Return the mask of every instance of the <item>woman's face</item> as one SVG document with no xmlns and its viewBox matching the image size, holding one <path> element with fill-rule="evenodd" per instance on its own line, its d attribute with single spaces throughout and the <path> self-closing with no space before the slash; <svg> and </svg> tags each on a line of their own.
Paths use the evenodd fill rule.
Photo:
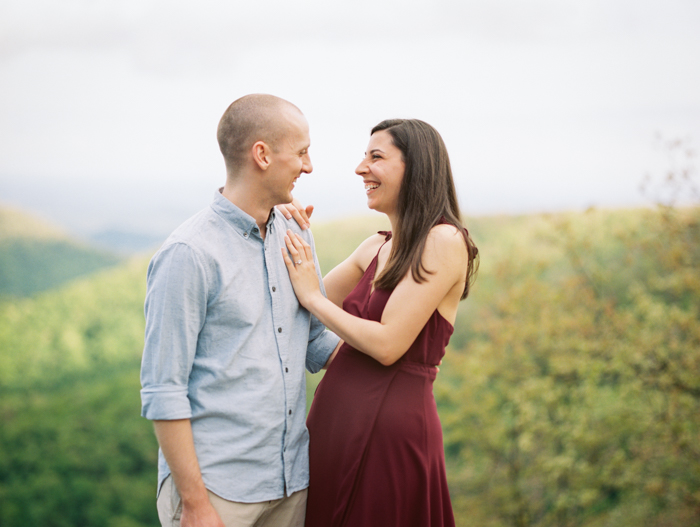
<svg viewBox="0 0 700 527">
<path fill-rule="evenodd" d="M 393 143 L 391 135 L 386 131 L 382 130 L 374 133 L 371 137 L 364 158 L 355 170 L 356 174 L 362 176 L 368 201 L 369 208 L 386 214 L 391 217 L 395 213 L 398 202 L 399 192 L 405 170 L 405 166 L 401 152 Z"/>
</svg>

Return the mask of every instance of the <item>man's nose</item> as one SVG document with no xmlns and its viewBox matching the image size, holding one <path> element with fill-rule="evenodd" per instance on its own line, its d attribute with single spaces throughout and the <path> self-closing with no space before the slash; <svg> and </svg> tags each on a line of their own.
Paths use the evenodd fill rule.
<svg viewBox="0 0 700 527">
<path fill-rule="evenodd" d="M 304 162 L 302 166 L 302 172 L 306 173 L 310 173 L 314 170 L 313 169 L 312 163 L 309 155 L 307 154 L 304 159 Z"/>
</svg>

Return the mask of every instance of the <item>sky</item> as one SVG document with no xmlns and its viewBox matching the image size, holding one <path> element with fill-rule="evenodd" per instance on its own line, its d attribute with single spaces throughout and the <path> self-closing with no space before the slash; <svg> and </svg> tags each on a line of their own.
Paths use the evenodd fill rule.
<svg viewBox="0 0 700 527">
<path fill-rule="evenodd" d="M 0 206 L 22 207 L 83 235 L 111 229 L 140 233 L 167 233 L 210 201 L 226 176 L 215 136 L 219 118 L 231 101 L 248 93 L 271 93 L 297 104 L 310 122 L 313 173 L 300 178 L 294 194 L 305 204 L 315 204 L 317 221 L 367 212 L 361 178 L 354 174 L 375 123 L 390 117 L 421 118 L 436 127 L 448 147 L 463 213 L 474 215 L 638 206 L 649 202 L 638 189 L 645 174 L 663 174 L 669 164 L 657 137 L 700 143 L 700 3 L 695 0 L 466 0 L 393 1 L 271 0 L 266 2 L 151 0 L 1 0 L 0 5 Z"/>
</svg>

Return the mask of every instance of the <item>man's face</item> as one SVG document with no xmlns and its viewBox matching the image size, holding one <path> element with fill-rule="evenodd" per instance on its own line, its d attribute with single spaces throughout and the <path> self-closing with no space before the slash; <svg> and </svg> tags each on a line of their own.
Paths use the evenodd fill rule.
<svg viewBox="0 0 700 527">
<path fill-rule="evenodd" d="M 276 204 L 287 203 L 291 202 L 294 183 L 303 173 L 311 173 L 313 169 L 309 154 L 310 141 L 308 123 L 302 114 L 295 110 L 289 110 L 286 117 L 287 125 L 287 131 L 275 146 L 275 151 L 271 155 L 272 161 L 267 176 L 267 184 Z"/>
</svg>

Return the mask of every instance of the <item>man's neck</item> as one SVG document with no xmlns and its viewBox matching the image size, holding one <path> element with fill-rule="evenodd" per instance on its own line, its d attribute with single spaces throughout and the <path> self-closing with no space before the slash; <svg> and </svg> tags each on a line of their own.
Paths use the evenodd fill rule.
<svg viewBox="0 0 700 527">
<path fill-rule="evenodd" d="M 266 226 L 273 206 L 260 201 L 260 194 L 246 186 L 241 184 L 236 185 L 227 181 L 226 185 L 222 188 L 222 195 L 244 212 L 252 217 L 255 221 L 260 231 L 262 237 L 264 238 L 266 234 Z"/>
</svg>

